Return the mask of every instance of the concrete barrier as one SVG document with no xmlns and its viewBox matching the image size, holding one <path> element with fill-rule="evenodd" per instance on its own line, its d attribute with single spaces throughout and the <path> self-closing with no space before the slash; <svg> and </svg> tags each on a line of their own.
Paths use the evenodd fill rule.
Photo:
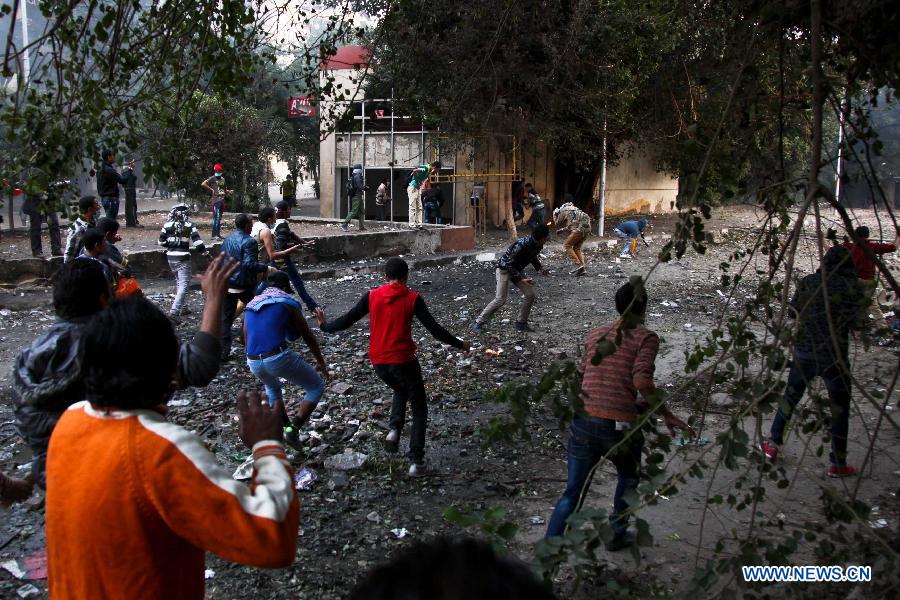
<svg viewBox="0 0 900 600">
<path fill-rule="evenodd" d="M 295 261 L 301 264 L 310 264 L 342 260 L 356 260 L 407 254 L 431 254 L 439 252 L 457 252 L 471 250 L 475 245 L 475 233 L 473 227 L 461 226 L 426 226 L 422 229 L 378 230 L 330 236 L 314 236 L 306 238 L 314 242 L 312 249 L 296 256 Z M 61 259 L 56 258 L 49 260 L 25 258 L 13 260 L 0 260 L 0 285 L 16 285 L 30 280 L 50 278 L 62 264 Z M 129 267 L 138 278 L 145 277 L 155 278 L 172 276 L 164 251 L 160 249 L 127 253 Z M 193 253 L 192 260 L 194 273 L 204 269 L 209 261 L 204 257 Z M 334 222 L 329 219 L 290 219 L 299 224 L 305 222 Z M 210 247 L 211 252 L 217 253 L 222 245 L 217 243 Z M 302 226 L 298 232 L 302 234 Z"/>
</svg>

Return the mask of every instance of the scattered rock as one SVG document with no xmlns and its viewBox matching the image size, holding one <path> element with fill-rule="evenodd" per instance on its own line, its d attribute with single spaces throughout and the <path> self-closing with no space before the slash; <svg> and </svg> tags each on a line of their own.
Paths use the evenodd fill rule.
<svg viewBox="0 0 900 600">
<path fill-rule="evenodd" d="M 368 459 L 368 455 L 358 452 L 348 450 L 343 453 L 331 456 L 326 459 L 324 463 L 326 469 L 340 471 L 346 471 L 358 469 L 365 465 Z"/>
<path fill-rule="evenodd" d="M 333 491 L 345 489 L 349 484 L 349 476 L 343 472 L 333 472 L 331 475 L 326 485 L 329 490 Z"/>
<path fill-rule="evenodd" d="M 352 385 L 342 382 L 338 382 L 333 384 L 331 388 L 331 392 L 338 395 L 345 395 L 352 391 L 353 387 Z"/>
</svg>

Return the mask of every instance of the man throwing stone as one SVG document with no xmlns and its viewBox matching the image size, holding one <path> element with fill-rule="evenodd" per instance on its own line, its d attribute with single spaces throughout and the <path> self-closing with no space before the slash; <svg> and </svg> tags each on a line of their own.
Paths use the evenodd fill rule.
<svg viewBox="0 0 900 600">
<path fill-rule="evenodd" d="M 412 337 L 412 319 L 417 318 L 435 338 L 444 343 L 466 351 L 470 348 L 469 343 L 456 338 L 437 323 L 428 310 L 421 296 L 407 287 L 409 266 L 401 258 L 390 258 L 385 265 L 385 285 L 365 293 L 348 313 L 330 322 L 319 316 L 321 330 L 330 333 L 346 329 L 368 314 L 370 323 L 369 356 L 376 373 L 394 392 L 389 432 L 385 438 L 385 446 L 392 451 L 396 451 L 405 419 L 407 402 L 412 406 L 412 425 L 409 454 L 410 463 L 409 475 L 414 477 L 424 475 L 424 452 L 427 417 L 427 399 L 420 365 L 415 355 L 416 347 Z"/>
<path fill-rule="evenodd" d="M 534 280 L 524 275 L 523 271 L 529 263 L 542 275 L 548 275 L 549 271 L 541 266 L 539 255 L 549 234 L 549 229 L 545 224 L 538 224 L 530 235 L 520 238 L 509 247 L 499 260 L 496 270 L 496 295 L 477 318 L 471 329 L 476 333 L 480 333 L 487 322 L 496 311 L 507 302 L 510 282 L 522 291 L 524 297 L 515 326 L 518 332 L 534 332 L 528 323 L 530 312 L 536 297 L 534 290 Z"/>
<path fill-rule="evenodd" d="M 612 230 L 615 236 L 625 241 L 622 251 L 618 258 L 634 259 L 635 255 L 637 243 L 637 238 L 640 237 L 644 244 L 649 247 L 649 245 L 644 237 L 644 231 L 648 225 L 648 220 L 644 218 L 634 221 L 625 221 Z"/>
</svg>

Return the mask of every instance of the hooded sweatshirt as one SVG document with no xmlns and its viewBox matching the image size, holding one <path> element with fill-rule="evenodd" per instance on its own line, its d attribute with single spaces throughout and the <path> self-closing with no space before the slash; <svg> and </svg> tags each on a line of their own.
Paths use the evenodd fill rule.
<svg viewBox="0 0 900 600">
<path fill-rule="evenodd" d="M 790 304 L 797 312 L 799 330 L 795 351 L 834 361 L 839 356 L 835 351 L 835 338 L 840 357 L 847 357 L 849 329 L 859 329 L 860 309 L 865 298 L 858 282 L 856 268 L 847 249 L 840 247 L 831 247 L 823 258 L 825 278 L 821 268 L 814 273 L 802 279 Z M 830 324 L 834 325 L 834 340 Z M 826 294 L 829 304 L 826 310 Z"/>
<path fill-rule="evenodd" d="M 352 177 L 353 186 L 352 195 L 354 197 L 363 195 L 365 185 L 363 175 L 362 166 L 358 164 L 353 167 L 351 178 Z"/>
<path fill-rule="evenodd" d="M 414 307 L 418 294 L 402 283 L 389 283 L 371 291 L 369 295 L 370 333 L 369 354 L 373 364 L 395 364 L 408 362 L 414 359 L 416 346 L 412 338 L 411 329 Z"/>
<path fill-rule="evenodd" d="M 178 205 L 170 210 L 167 221 L 161 229 L 158 242 L 160 246 L 166 249 L 168 257 L 187 258 L 192 247 L 201 252 L 205 251 L 205 247 L 200 237 L 197 227 L 188 218 L 189 211 L 185 205 Z"/>
<path fill-rule="evenodd" d="M 411 328 L 414 315 L 435 338 L 444 343 L 459 348 L 463 348 L 463 342 L 448 332 L 436 322 L 428 310 L 424 301 L 418 293 L 409 289 L 404 283 L 392 282 L 365 293 L 356 305 L 346 314 L 321 326 L 322 331 L 330 333 L 347 328 L 367 314 L 370 315 L 369 353 L 372 364 L 402 364 L 415 360 L 416 346 L 412 338 Z"/>
</svg>

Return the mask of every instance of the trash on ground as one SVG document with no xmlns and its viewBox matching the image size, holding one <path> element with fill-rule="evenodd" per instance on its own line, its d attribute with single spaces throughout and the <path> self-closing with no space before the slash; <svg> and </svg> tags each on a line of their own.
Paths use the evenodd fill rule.
<svg viewBox="0 0 900 600">
<path fill-rule="evenodd" d="M 39 550 L 31 554 L 17 559 L 8 560 L 0 563 L 0 567 L 8 572 L 18 579 L 29 580 L 41 580 L 47 578 L 47 558 L 45 550 Z"/>
<path fill-rule="evenodd" d="M 234 471 L 233 476 L 234 479 L 239 481 L 248 480 L 252 477 L 254 461 L 253 455 L 247 457 L 241 465 Z"/>
<path fill-rule="evenodd" d="M 39 596 L 41 595 L 41 590 L 32 584 L 26 584 L 17 589 L 17 595 L 21 598 L 27 598 Z"/>
<path fill-rule="evenodd" d="M 318 478 L 318 474 L 313 470 L 307 467 L 303 467 L 294 475 L 295 489 L 300 490 L 307 490 L 311 488 L 313 484 Z"/>
<path fill-rule="evenodd" d="M 398 539 L 402 539 L 410 535 L 410 532 L 405 528 L 396 528 L 391 530 L 391 533 Z"/>
</svg>

